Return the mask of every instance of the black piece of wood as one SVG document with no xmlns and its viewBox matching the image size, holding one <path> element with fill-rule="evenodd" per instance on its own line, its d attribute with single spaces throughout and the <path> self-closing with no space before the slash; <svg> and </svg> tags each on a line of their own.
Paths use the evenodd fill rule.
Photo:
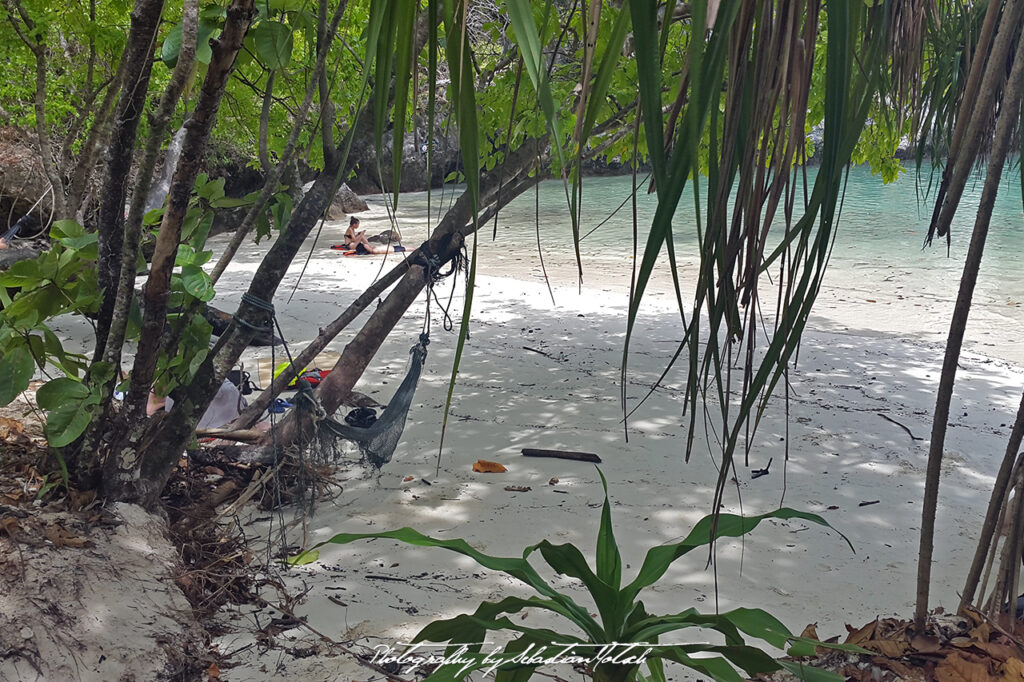
<svg viewBox="0 0 1024 682">
<path fill-rule="evenodd" d="M 555 458 L 596 463 L 601 463 L 602 461 L 598 455 L 591 453 L 544 449 L 526 448 L 522 448 L 522 456 L 533 457 Z"/>
</svg>

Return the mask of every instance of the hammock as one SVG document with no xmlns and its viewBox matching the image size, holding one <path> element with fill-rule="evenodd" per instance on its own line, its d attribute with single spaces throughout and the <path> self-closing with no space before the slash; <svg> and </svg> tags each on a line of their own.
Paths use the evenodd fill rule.
<svg viewBox="0 0 1024 682">
<path fill-rule="evenodd" d="M 411 348 L 410 353 L 412 357 L 408 373 L 379 418 L 369 426 L 362 428 L 346 425 L 328 417 L 320 421 L 323 428 L 336 436 L 355 442 L 363 454 L 377 469 L 381 469 L 392 457 L 402 434 L 427 352 L 426 347 L 429 342 L 427 334 L 421 334 L 418 344 Z"/>
</svg>

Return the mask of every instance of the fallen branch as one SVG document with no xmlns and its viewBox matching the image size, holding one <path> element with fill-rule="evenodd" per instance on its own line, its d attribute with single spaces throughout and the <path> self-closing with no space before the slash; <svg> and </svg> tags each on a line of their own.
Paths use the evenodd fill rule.
<svg viewBox="0 0 1024 682">
<path fill-rule="evenodd" d="M 602 462 L 601 458 L 597 455 L 592 453 L 555 450 L 545 449 L 522 448 L 522 456 L 532 457 L 553 458 L 589 462 L 598 464 Z"/>
<path fill-rule="evenodd" d="M 549 358 L 553 357 L 549 353 L 527 346 L 522 346 L 523 349 L 529 351 L 542 355 Z"/>
<path fill-rule="evenodd" d="M 924 440 L 923 438 L 914 436 L 914 435 L 907 426 L 892 418 L 883 413 L 879 412 L 877 414 L 884 419 L 900 427 L 909 435 L 912 440 Z"/>
<path fill-rule="evenodd" d="M 196 429 L 196 436 L 199 438 L 215 438 L 240 442 L 251 443 L 257 442 L 265 435 L 264 431 L 249 429 L 240 429 L 236 430 L 215 428 L 216 429 Z"/>
</svg>

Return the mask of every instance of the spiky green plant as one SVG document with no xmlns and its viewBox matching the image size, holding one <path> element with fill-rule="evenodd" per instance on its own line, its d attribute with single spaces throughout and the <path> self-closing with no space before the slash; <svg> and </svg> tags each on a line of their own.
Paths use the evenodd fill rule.
<svg viewBox="0 0 1024 682">
<path fill-rule="evenodd" d="M 552 658 L 586 658 L 596 681 L 621 682 L 643 679 L 641 672 L 645 667 L 651 680 L 665 680 L 664 661 L 674 662 L 721 681 L 742 682 L 737 667 L 749 676 L 785 668 L 806 680 L 840 680 L 838 676 L 793 661 L 774 658 L 746 640 L 750 637 L 798 656 L 811 655 L 820 642 L 793 635 L 780 621 L 762 609 L 740 608 L 724 613 L 701 613 L 694 608 L 667 614 L 650 614 L 640 596 L 645 589 L 658 583 L 676 560 L 721 538 L 744 536 L 765 519 L 800 519 L 831 528 L 821 516 L 786 508 L 751 517 L 728 514 L 702 517 L 683 541 L 651 547 L 632 581 L 623 585 L 622 558 L 614 536 L 606 480 L 600 472 L 604 496 L 593 569 L 580 549 L 571 543 L 553 544 L 545 540 L 524 549 L 521 558 L 491 556 L 475 549 L 462 539 L 436 539 L 409 528 L 373 533 L 340 533 L 291 559 L 292 565 L 307 564 L 319 558 L 318 548 L 326 544 L 347 544 L 361 539 L 388 538 L 416 546 L 439 547 L 467 556 L 486 569 L 506 573 L 537 593 L 529 598 L 510 596 L 495 602 L 484 601 L 474 612 L 431 622 L 411 642 L 448 642 L 446 656 L 470 662 L 441 665 L 428 678 L 435 681 L 461 680 L 473 670 L 494 670 L 496 682 L 520 682 L 530 679 L 535 670 Z M 590 609 L 544 579 L 529 561 L 537 553 L 556 574 L 581 581 L 598 613 L 592 617 Z M 570 629 L 554 630 L 527 626 L 508 617 L 525 609 L 539 609 L 555 613 Z M 713 630 L 723 635 L 724 643 L 659 644 L 660 636 L 691 628 Z M 498 651 L 482 651 L 482 645 L 491 631 L 519 635 Z"/>
</svg>

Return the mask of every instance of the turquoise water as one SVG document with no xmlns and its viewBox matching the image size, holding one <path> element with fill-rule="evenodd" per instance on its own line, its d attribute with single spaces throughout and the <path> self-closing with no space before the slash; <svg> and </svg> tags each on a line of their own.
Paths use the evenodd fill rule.
<svg viewBox="0 0 1024 682">
<path fill-rule="evenodd" d="M 953 223 L 951 252 L 947 258 L 944 238 L 925 248 L 923 243 L 931 213 L 931 196 L 926 196 L 928 177 L 918 178 L 913 170 L 905 171 L 896 182 L 885 185 L 865 167 L 854 167 L 850 172 L 829 271 L 831 281 L 845 281 L 846 275 L 865 270 L 898 268 L 925 290 L 954 297 L 983 185 L 980 177 L 972 179 Z M 507 205 L 499 214 L 496 240 L 492 222 L 480 230 L 481 247 L 517 253 L 536 253 L 538 227 L 545 252 L 571 252 L 571 228 L 564 187 L 560 181 L 545 181 Z M 1019 169 L 1006 172 L 994 210 L 976 302 L 1006 305 L 1024 301 L 1024 230 Z M 584 180 L 580 247 L 584 258 L 628 258 L 632 250 L 633 230 L 630 177 L 597 177 Z M 696 260 L 699 248 L 692 191 L 686 190 L 673 224 L 681 261 Z M 427 193 L 409 193 L 401 197 L 400 221 L 422 225 L 427 208 Z M 657 199 L 642 189 L 637 198 L 637 216 L 641 252 Z M 451 202 L 451 191 L 432 193 L 431 223 L 436 223 L 439 211 Z M 777 217 L 775 230 L 781 230 L 781 220 Z"/>
</svg>

